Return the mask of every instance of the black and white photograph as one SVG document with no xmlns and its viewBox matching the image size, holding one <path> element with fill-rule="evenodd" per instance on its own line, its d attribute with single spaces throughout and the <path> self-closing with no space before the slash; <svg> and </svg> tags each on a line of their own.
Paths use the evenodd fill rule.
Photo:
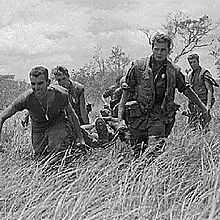
<svg viewBox="0 0 220 220">
<path fill-rule="evenodd" d="M 0 220 L 220 220 L 220 48 L 220 0 L 50 0 L 0 0 Z"/>
</svg>

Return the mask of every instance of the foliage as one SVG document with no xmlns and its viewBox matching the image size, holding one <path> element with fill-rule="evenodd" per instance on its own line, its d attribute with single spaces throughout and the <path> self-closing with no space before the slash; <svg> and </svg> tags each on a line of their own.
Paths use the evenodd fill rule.
<svg viewBox="0 0 220 220">
<path fill-rule="evenodd" d="M 220 38 L 219 36 L 216 40 L 217 42 L 213 47 L 211 51 L 211 55 L 212 55 L 214 56 L 216 61 L 215 64 L 218 71 L 217 76 L 218 74 L 218 78 L 220 78 L 220 48 L 219 46 L 220 42 Z"/>
<path fill-rule="evenodd" d="M 106 59 L 106 63 L 107 67 L 111 74 L 114 74 L 112 75 L 117 76 L 124 75 L 125 71 L 125 70 L 127 66 L 130 62 L 131 61 L 129 57 L 128 56 L 124 51 L 122 51 L 121 47 L 117 45 L 118 46 L 112 47 L 111 52 L 110 58 Z"/>
<path fill-rule="evenodd" d="M 12 79 L 10 79 L 6 77 L 0 77 L 0 93 L 1 91 L 0 98 L 0 108 L 3 109 L 13 102 L 16 97 L 23 92 L 29 87 L 28 83 L 24 81 L 19 81 Z"/>
<path fill-rule="evenodd" d="M 95 48 L 95 54 L 92 61 L 88 64 L 85 65 L 77 71 L 73 70 L 72 75 L 72 79 L 80 82 L 84 85 L 86 89 L 87 99 L 95 101 L 95 102 L 100 100 L 102 94 L 106 88 L 114 84 L 115 84 L 115 80 L 117 76 L 122 75 L 125 73 L 127 65 L 129 64 L 130 60 L 129 56 L 118 46 L 114 46 L 116 47 L 112 47 L 110 56 L 106 60 L 103 56 L 101 48 Z"/>
<path fill-rule="evenodd" d="M 214 27 L 211 20 L 207 15 L 202 16 L 197 19 L 188 18 L 190 17 L 188 15 L 180 11 L 168 14 L 167 21 L 163 26 L 165 30 L 173 40 L 174 42 L 173 55 L 172 53 L 174 63 L 177 63 L 181 57 L 193 51 L 194 49 L 199 48 L 206 47 L 212 45 L 213 39 L 209 40 L 212 32 L 216 27 Z M 150 31 L 146 29 L 141 30 L 145 33 L 149 40 L 149 43 L 151 43 L 150 37 L 151 37 Z"/>
<path fill-rule="evenodd" d="M 4 147 L 5 153 L 1 154 L 0 167 L 1 178 L 0 193 L 0 219 L 5 220 L 18 219 L 22 220 L 58 219 L 92 219 L 97 220 L 107 219 L 111 220 L 118 219 L 130 220 L 137 219 L 153 219 L 157 220 L 168 219 L 183 219 L 194 220 L 209 219 L 216 220 L 220 218 L 219 197 L 220 188 L 219 147 L 220 138 L 219 131 L 219 121 L 214 121 L 210 131 L 205 135 L 198 131 L 192 132 L 187 129 L 183 116 L 178 117 L 173 134 L 168 138 L 165 152 L 149 164 L 150 159 L 145 154 L 138 160 L 133 160 L 130 147 L 118 142 L 107 149 L 94 149 L 91 154 L 78 159 L 74 159 L 65 164 L 65 157 L 60 163 L 51 164 L 49 159 L 42 162 L 33 160 L 30 139 L 29 130 L 22 130 L 18 118 L 14 117 L 7 122 L 7 127 L 4 127 L 3 134 Z"/>
</svg>

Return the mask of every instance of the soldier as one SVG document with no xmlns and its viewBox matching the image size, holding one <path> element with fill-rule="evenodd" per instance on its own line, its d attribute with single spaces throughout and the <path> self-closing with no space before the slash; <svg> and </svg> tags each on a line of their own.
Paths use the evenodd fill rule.
<svg viewBox="0 0 220 220">
<path fill-rule="evenodd" d="M 94 121 L 94 122 L 88 125 L 81 125 L 84 140 L 87 145 L 92 147 L 93 148 L 102 147 L 106 147 L 112 141 L 117 139 L 118 136 L 121 141 L 128 143 L 127 142 L 129 141 L 127 135 L 127 129 L 124 128 L 119 130 L 118 127 L 119 123 L 118 118 L 113 117 L 109 116 L 103 116 L 101 117 L 97 117 Z"/>
<path fill-rule="evenodd" d="M 121 84 L 121 80 L 123 76 L 121 75 L 116 78 L 116 82 L 115 85 L 111 86 L 105 90 L 102 96 L 102 100 L 104 104 L 104 108 L 109 108 L 111 110 L 111 114 L 113 117 L 117 117 L 118 109 L 118 105 L 120 101 L 122 94 L 122 90 L 120 84 Z M 108 99 L 110 96 L 110 103 L 108 103 L 107 97 Z"/>
<path fill-rule="evenodd" d="M 68 99 L 68 93 L 66 89 L 60 86 L 50 86 L 50 80 L 48 77 L 48 71 L 45 67 L 39 66 L 32 69 L 29 74 L 32 89 L 28 90 L 22 94 L 9 106 L 0 114 L 0 134 L 1 134 L 3 123 L 17 112 L 22 110 L 27 109 L 31 119 L 32 125 L 32 143 L 34 150 L 35 156 L 37 157 L 59 151 L 65 149 L 74 140 L 80 144 L 84 144 L 83 138 L 76 113 L 71 106 Z"/>
<path fill-rule="evenodd" d="M 86 144 L 94 148 L 107 146 L 111 139 L 111 136 L 113 136 L 113 131 L 107 124 L 103 117 L 97 117 L 91 124 L 81 125 Z"/>
<path fill-rule="evenodd" d="M 121 77 L 122 76 L 118 77 L 117 78 L 117 89 L 115 89 L 116 87 L 116 85 L 112 86 L 105 90 L 104 94 L 102 96 L 102 100 L 104 103 L 104 108 L 100 110 L 101 115 L 104 117 L 108 117 L 110 116 L 116 118 L 118 117 L 118 107 L 120 100 L 122 96 L 122 86 L 125 81 L 125 76 Z M 107 96 L 110 97 L 111 97 L 110 104 L 110 106 L 107 101 Z M 119 82 L 118 84 L 118 80 L 120 78 Z"/>
<path fill-rule="evenodd" d="M 81 84 L 75 81 L 70 80 L 70 76 L 68 72 L 67 68 L 66 68 L 62 66 L 58 66 L 52 70 L 52 74 L 54 75 L 56 80 L 60 86 L 62 86 L 68 90 L 70 102 L 78 117 L 81 125 L 85 124 L 89 124 L 88 112 L 86 108 L 85 98 L 84 93 L 84 86 Z"/>
<path fill-rule="evenodd" d="M 123 93 L 119 106 L 118 115 L 119 121 L 121 121 L 119 128 L 125 126 L 122 119 L 125 118 L 126 123 L 130 132 L 131 138 L 131 142 L 134 153 L 137 157 L 143 152 L 145 151 L 149 137 L 153 137 L 158 141 L 169 136 L 174 125 L 176 112 L 180 106 L 174 103 L 175 89 L 187 96 L 192 102 L 197 104 L 201 109 L 207 122 L 210 118 L 205 105 L 200 100 L 193 90 L 186 84 L 184 76 L 181 72 L 179 67 L 173 64 L 168 58 L 172 45 L 172 41 L 170 37 L 165 34 L 157 33 L 152 40 L 152 56 L 138 60 L 133 63 L 126 76 L 126 86 L 124 86 Z M 146 143 L 144 144 L 138 144 L 140 143 Z"/>
<path fill-rule="evenodd" d="M 206 105 L 208 111 L 210 111 L 215 101 L 214 93 L 214 89 L 213 86 L 220 87 L 212 77 L 211 73 L 206 69 L 201 67 L 199 63 L 199 55 L 197 54 L 192 54 L 187 57 L 190 66 L 192 69 L 191 73 L 189 75 L 189 82 L 191 86 L 194 91 L 198 96 L 202 102 Z M 189 112 L 189 123 L 194 127 L 196 127 L 199 123 L 203 129 L 205 125 L 203 115 L 201 114 L 202 110 L 191 101 L 190 100 L 188 104 Z"/>
</svg>

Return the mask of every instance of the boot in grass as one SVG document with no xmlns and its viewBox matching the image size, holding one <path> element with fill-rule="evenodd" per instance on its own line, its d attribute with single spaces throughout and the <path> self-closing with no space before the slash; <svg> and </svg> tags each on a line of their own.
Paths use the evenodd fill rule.
<svg viewBox="0 0 220 220">
<path fill-rule="evenodd" d="M 105 123 L 104 119 L 100 118 L 97 118 L 95 122 L 95 126 L 98 136 L 99 143 L 102 145 L 108 144 L 109 140 L 109 135 L 106 123 Z"/>
</svg>

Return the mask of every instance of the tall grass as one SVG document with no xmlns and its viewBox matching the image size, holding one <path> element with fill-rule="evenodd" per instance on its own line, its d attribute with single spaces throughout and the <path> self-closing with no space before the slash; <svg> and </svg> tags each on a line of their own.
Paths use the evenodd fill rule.
<svg viewBox="0 0 220 220">
<path fill-rule="evenodd" d="M 196 219 L 201 220 L 205 219 L 214 220 L 220 219 L 219 195 L 220 189 L 220 167 L 219 162 L 220 124 L 216 119 L 211 126 L 211 130 L 205 134 L 199 131 L 188 131 L 183 116 L 179 116 L 173 132 L 166 144 L 166 151 L 150 163 L 150 159 L 146 154 L 137 160 L 132 159 L 131 151 L 125 144 L 118 142 L 107 149 L 96 149 L 90 155 L 75 159 L 67 164 L 62 163 L 50 165 L 49 161 L 39 162 L 33 160 L 29 129 L 21 129 L 18 116 L 9 120 L 4 128 L 2 136 L 5 153 L 0 155 L 0 219 L 4 220 L 9 219 L 23 220 L 32 219 L 71 220 L 69 219 L 94 220 L 102 219 L 111 220 L 131 220 L 135 219 L 152 220 L 192 220 Z"/>
</svg>

